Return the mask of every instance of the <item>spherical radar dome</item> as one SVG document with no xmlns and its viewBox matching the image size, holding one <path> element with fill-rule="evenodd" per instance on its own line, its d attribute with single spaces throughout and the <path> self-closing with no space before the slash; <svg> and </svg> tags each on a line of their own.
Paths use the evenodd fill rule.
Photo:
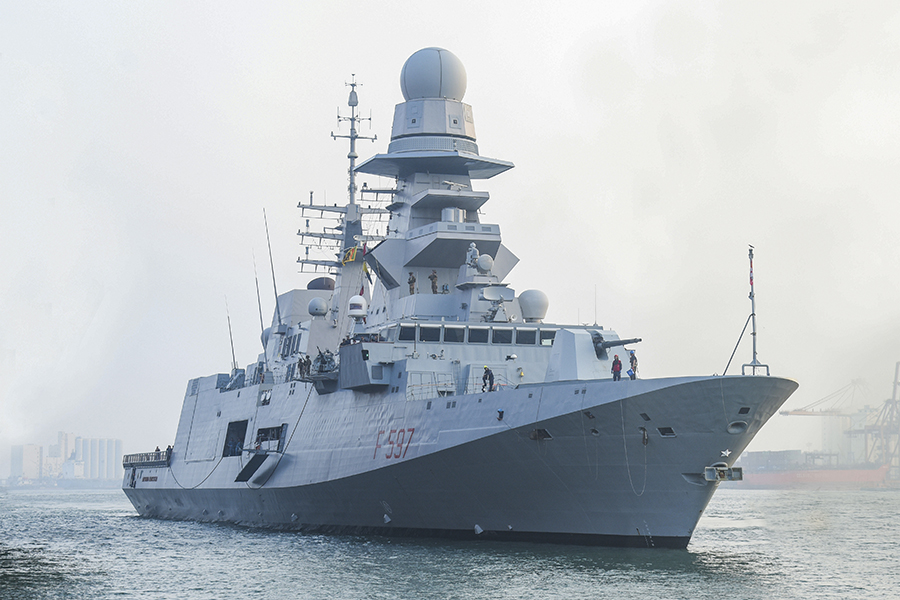
<svg viewBox="0 0 900 600">
<path fill-rule="evenodd" d="M 308 311 L 311 316 L 325 316 L 328 311 L 328 304 L 326 300 L 320 297 L 315 297 L 310 300 L 308 307 Z"/>
<path fill-rule="evenodd" d="M 417 51 L 406 60 L 401 72 L 401 89 L 405 100 L 424 98 L 444 98 L 461 101 L 465 93 L 467 82 L 466 73 L 463 65 L 459 58 L 449 51 L 441 48 L 432 47 Z"/>
</svg>

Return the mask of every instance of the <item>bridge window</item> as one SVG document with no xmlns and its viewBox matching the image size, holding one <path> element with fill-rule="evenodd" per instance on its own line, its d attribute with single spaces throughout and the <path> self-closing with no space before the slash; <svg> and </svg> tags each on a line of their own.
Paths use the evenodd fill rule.
<svg viewBox="0 0 900 600">
<path fill-rule="evenodd" d="M 248 423 L 247 419 L 242 421 L 232 422 L 228 423 L 222 457 L 239 456 L 242 454 Z"/>
<path fill-rule="evenodd" d="M 533 329 L 516 329 L 516 344 L 521 345 L 534 345 L 536 342 L 536 338 L 537 330 Z"/>
<path fill-rule="evenodd" d="M 465 338 L 465 327 L 454 327 L 446 326 L 444 329 L 444 343 L 463 343 Z"/>
<path fill-rule="evenodd" d="M 545 346 L 552 346 L 557 330 L 550 330 L 540 329 L 540 345 Z"/>
<path fill-rule="evenodd" d="M 415 341 L 415 326 L 413 325 L 411 326 L 401 326 L 400 331 L 399 337 L 399 341 Z"/>
<path fill-rule="evenodd" d="M 489 328 L 471 327 L 469 329 L 469 335 L 468 339 L 469 343 L 487 343 L 488 341 Z"/>
<path fill-rule="evenodd" d="M 440 334 L 441 330 L 440 326 L 420 326 L 419 331 L 419 341 L 428 342 L 436 342 L 440 341 Z"/>
<path fill-rule="evenodd" d="M 512 344 L 513 329 L 501 328 L 496 328 L 492 330 L 492 344 Z"/>
</svg>

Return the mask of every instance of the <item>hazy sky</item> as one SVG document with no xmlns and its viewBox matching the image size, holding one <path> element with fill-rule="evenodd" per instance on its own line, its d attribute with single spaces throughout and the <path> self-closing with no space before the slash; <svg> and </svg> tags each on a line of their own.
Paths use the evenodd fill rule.
<svg viewBox="0 0 900 600">
<path fill-rule="evenodd" d="M 295 206 L 314 189 L 318 201 L 343 202 L 346 185 L 346 142 L 330 140 L 351 73 L 361 82 L 360 103 L 379 139 L 358 148 L 363 158 L 386 150 L 402 64 L 419 48 L 436 45 L 453 51 L 465 64 L 481 154 L 514 162 L 516 169 L 475 186 L 492 194 L 481 219 L 501 225 L 505 244 L 522 259 L 508 279 L 514 289 L 543 289 L 552 300 L 548 321 L 593 322 L 596 298 L 597 321 L 625 337 L 643 337 L 638 350 L 644 377 L 721 373 L 749 313 L 747 244 L 755 245 L 759 357 L 778 375 L 794 378 L 802 385 L 786 406 L 801 407 L 863 377 L 875 404 L 890 396 L 895 362 L 900 361 L 900 176 L 900 7 L 894 2 L 722 2 L 714 3 L 616 2 L 211 2 L 60 3 L 4 1 L 0 13 L 0 408 L 0 478 L 9 474 L 9 444 L 54 443 L 57 431 L 124 439 L 127 453 L 172 443 L 188 378 L 230 370 L 231 355 L 225 311 L 227 295 L 239 364 L 252 363 L 260 349 L 253 263 L 256 254 L 266 320 L 274 309 L 261 209 L 267 209 L 279 291 L 305 286 L 309 276 L 298 274 L 300 213 Z M 820 442 L 815 418 L 775 416 L 751 449 L 816 448 Z M 751 359 L 747 338 L 729 372 Z"/>
</svg>

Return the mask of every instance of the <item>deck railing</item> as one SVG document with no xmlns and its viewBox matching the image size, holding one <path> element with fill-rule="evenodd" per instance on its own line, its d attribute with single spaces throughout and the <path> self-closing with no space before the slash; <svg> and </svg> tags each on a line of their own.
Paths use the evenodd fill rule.
<svg viewBox="0 0 900 600">
<path fill-rule="evenodd" d="M 123 467 L 128 468 L 143 467 L 147 468 L 154 467 L 168 467 L 171 455 L 171 450 L 159 451 L 123 455 Z"/>
</svg>

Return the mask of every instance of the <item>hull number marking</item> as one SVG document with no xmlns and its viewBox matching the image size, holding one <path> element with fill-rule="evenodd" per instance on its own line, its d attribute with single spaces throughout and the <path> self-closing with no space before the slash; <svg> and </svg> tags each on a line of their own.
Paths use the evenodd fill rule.
<svg viewBox="0 0 900 600">
<path fill-rule="evenodd" d="M 387 448 L 387 452 L 383 455 L 385 459 L 400 458 L 405 457 L 409 447 L 415 428 L 398 429 L 394 429 L 387 431 L 383 430 L 379 431 L 376 440 L 375 450 L 373 454 L 373 460 L 379 456 L 379 450 L 383 448 Z M 381 437 L 387 433 L 387 437 L 383 445 L 381 442 Z"/>
</svg>

